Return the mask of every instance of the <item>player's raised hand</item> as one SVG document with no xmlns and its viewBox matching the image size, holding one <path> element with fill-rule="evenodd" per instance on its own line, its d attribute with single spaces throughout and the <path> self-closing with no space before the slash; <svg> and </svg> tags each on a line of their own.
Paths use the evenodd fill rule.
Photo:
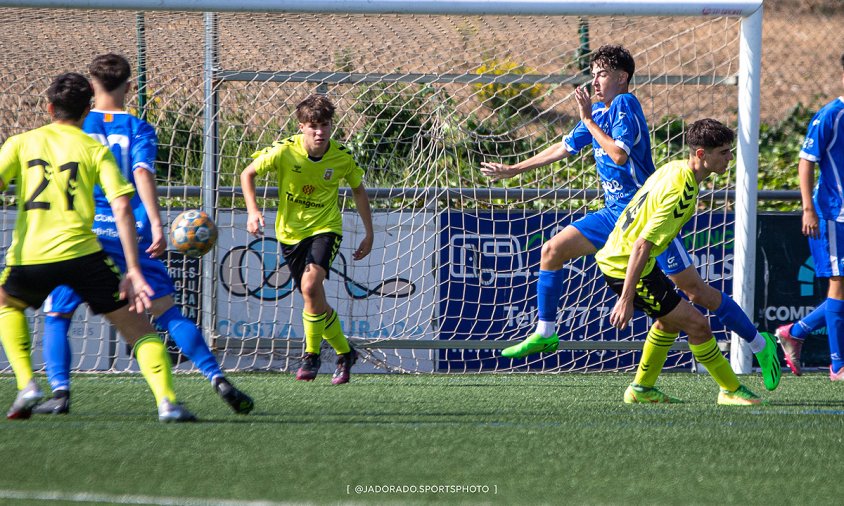
<svg viewBox="0 0 844 506">
<path fill-rule="evenodd" d="M 119 290 L 119 295 L 121 300 L 127 300 L 129 304 L 129 310 L 138 313 L 142 313 L 151 307 L 151 298 L 154 294 L 153 290 L 148 284 L 139 269 L 132 269 L 128 269 L 120 283 Z"/>
<path fill-rule="evenodd" d="M 618 299 L 609 317 L 610 323 L 613 327 L 619 330 L 624 330 L 627 326 L 633 315 L 633 307 L 632 302 Z"/>
<path fill-rule="evenodd" d="M 575 99 L 577 103 L 578 113 L 582 122 L 587 119 L 591 119 L 592 103 L 591 97 L 587 86 L 583 85 L 576 88 L 574 92 Z"/>
<path fill-rule="evenodd" d="M 374 237 L 367 235 L 361 242 L 358 249 L 353 253 L 353 260 L 360 260 L 366 257 L 371 251 L 374 241 Z"/>
<path fill-rule="evenodd" d="M 254 213 L 249 213 L 247 224 L 247 231 L 251 234 L 256 237 L 263 237 L 264 233 L 263 228 L 264 230 L 265 223 L 263 215 L 259 211 Z"/>
<path fill-rule="evenodd" d="M 515 169 L 513 165 L 508 165 L 500 163 L 488 162 L 481 162 L 481 173 L 485 176 L 494 181 L 512 177 L 521 173 L 522 171 Z"/>
<path fill-rule="evenodd" d="M 167 245 L 166 238 L 161 227 L 153 227 L 152 232 L 152 241 L 150 246 L 144 251 L 152 258 L 160 257 L 166 251 Z"/>
</svg>

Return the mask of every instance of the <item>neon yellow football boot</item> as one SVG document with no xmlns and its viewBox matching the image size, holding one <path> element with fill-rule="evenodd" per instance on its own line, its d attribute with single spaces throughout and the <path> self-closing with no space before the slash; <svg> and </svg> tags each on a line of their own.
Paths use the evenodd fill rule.
<svg viewBox="0 0 844 506">
<path fill-rule="evenodd" d="M 673 403 L 683 403 L 680 399 L 669 396 L 655 387 L 645 387 L 634 383 L 628 386 L 624 394 L 624 403 L 629 404 Z"/>
</svg>

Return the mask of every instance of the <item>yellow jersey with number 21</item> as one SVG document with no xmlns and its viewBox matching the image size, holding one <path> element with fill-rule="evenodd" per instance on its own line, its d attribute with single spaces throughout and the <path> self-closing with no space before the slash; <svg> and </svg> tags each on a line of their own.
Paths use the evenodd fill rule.
<svg viewBox="0 0 844 506">
<path fill-rule="evenodd" d="M 121 195 L 132 195 L 135 189 L 122 175 L 110 150 L 83 132 L 80 128 L 70 125 L 53 123 L 9 138 L 0 149 L 0 177 L 4 188 L 12 182 L 16 181 L 17 216 L 12 242 L 7 251 L 6 264 L 10 266 L 53 263 L 89 255 L 102 249 L 92 229 L 94 214 L 93 187 L 99 183 L 109 201 Z"/>
</svg>

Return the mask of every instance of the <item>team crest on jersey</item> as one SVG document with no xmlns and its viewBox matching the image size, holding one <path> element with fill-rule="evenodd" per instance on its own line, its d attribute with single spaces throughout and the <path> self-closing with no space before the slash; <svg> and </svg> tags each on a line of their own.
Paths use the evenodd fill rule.
<svg viewBox="0 0 844 506">
<path fill-rule="evenodd" d="M 333 169 L 331 168 L 329 168 L 325 170 L 325 172 L 323 178 L 327 181 L 331 180 L 331 179 L 333 175 Z"/>
<path fill-rule="evenodd" d="M 304 194 L 309 195 L 313 193 L 315 189 L 316 188 L 312 185 L 305 185 L 304 187 L 303 185 L 302 191 Z"/>
</svg>

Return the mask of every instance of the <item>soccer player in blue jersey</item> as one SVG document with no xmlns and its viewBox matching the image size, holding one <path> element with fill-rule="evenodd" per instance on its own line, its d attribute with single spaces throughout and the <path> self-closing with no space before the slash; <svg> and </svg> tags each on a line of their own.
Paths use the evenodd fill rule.
<svg viewBox="0 0 844 506">
<path fill-rule="evenodd" d="M 131 200 L 140 248 L 140 261 L 142 272 L 155 292 L 150 309 L 156 325 L 167 332 L 184 353 L 211 382 L 214 389 L 237 413 L 247 414 L 254 406 L 251 398 L 234 387 L 225 377 L 195 323 L 184 317 L 173 299 L 174 285 L 160 256 L 165 252 L 167 245 L 158 207 L 154 165 L 157 153 L 157 137 L 152 126 L 123 110 L 125 97 L 130 88 L 128 80 L 132 72 L 128 61 L 120 55 L 107 54 L 96 57 L 89 66 L 95 93 L 94 108 L 84 121 L 83 130 L 91 137 L 111 149 L 125 178 L 138 190 Z M 45 303 L 44 354 L 49 382 L 53 391 L 52 398 L 35 407 L 33 413 L 50 414 L 68 414 L 70 401 L 70 348 L 67 336 L 73 313 L 82 301 L 78 294 L 65 285 L 55 289 Z M 105 251 L 123 271 L 127 267 L 117 234 L 114 216 L 101 188 L 95 186 L 95 217 L 93 229 Z"/>
<path fill-rule="evenodd" d="M 629 92 L 629 84 L 635 70 L 635 62 L 630 53 L 622 46 L 606 45 L 599 48 L 591 58 L 592 85 L 598 102 L 593 104 L 587 90 L 582 87 L 574 91 L 581 120 L 562 142 L 547 148 L 535 156 L 513 165 L 484 162 L 480 172 L 493 179 L 507 178 L 567 158 L 591 144 L 593 148 L 597 172 L 604 190 L 605 208 L 580 218 L 543 244 L 537 288 L 538 324 L 534 333 L 522 342 L 503 350 L 502 355 L 511 358 L 521 358 L 533 353 L 556 351 L 558 344 L 556 326 L 557 310 L 565 278 L 563 267 L 567 261 L 595 253 L 603 247 L 620 214 L 641 185 L 655 170 L 651 154 L 650 135 L 642 108 L 636 97 Z M 749 342 L 760 363 L 767 388 L 775 389 L 779 381 L 779 364 L 776 358 L 776 343 L 773 336 L 760 334 L 738 305 L 727 295 L 704 282 L 680 240 L 676 238 L 657 260 L 661 268 L 693 302 L 712 311 L 723 324 Z M 669 336 L 664 340 L 673 342 L 674 338 Z"/>
<path fill-rule="evenodd" d="M 809 239 L 810 249 L 815 266 L 815 275 L 820 278 L 830 278 L 827 298 L 818 308 L 797 323 L 783 326 L 777 329 L 777 335 L 783 348 L 787 364 L 796 375 L 801 374 L 800 355 L 803 341 L 812 331 L 826 324 L 831 356 L 830 377 L 831 381 L 844 381 L 844 199 L 844 178 L 844 96 L 840 96 L 819 110 L 812 118 L 799 156 L 798 170 L 803 208 L 802 231 Z M 816 164 L 820 169 L 817 185 L 813 184 Z M 839 62 L 844 69 L 844 54 Z"/>
<path fill-rule="evenodd" d="M 96 314 L 103 314 L 118 330 L 126 341 L 156 399 L 159 420 L 163 422 L 186 422 L 195 420 L 194 415 L 178 403 L 173 387 L 170 362 L 165 348 L 144 312 L 154 294 L 140 268 L 136 234 L 130 201 L 136 190 L 123 176 L 111 151 L 84 133 L 80 127 L 90 109 L 93 90 L 88 80 L 80 74 L 66 73 L 54 79 L 47 92 L 50 124 L 10 137 L 0 149 L 0 188 L 16 182 L 17 217 L 12 240 L 6 253 L 6 267 L 0 276 L 0 338 L 17 380 L 19 392 L 6 415 L 10 419 L 25 419 L 31 416 L 33 407 L 43 395 L 32 374 L 30 338 L 24 308 L 41 306 L 52 290 L 63 284 L 72 286 Z M 92 230 L 95 208 L 93 194 L 95 185 L 99 185 L 109 201 L 126 266 L 124 277 L 113 260 L 106 255 Z"/>
</svg>

